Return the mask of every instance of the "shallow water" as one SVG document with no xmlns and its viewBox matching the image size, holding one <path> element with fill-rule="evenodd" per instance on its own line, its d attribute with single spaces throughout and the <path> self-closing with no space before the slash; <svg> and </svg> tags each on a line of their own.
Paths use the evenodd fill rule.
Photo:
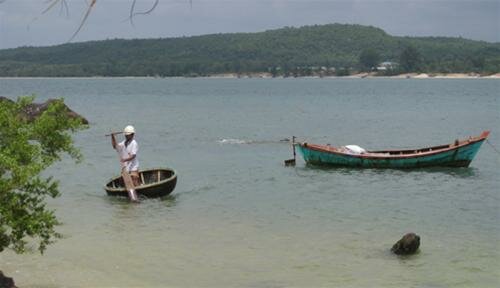
<svg viewBox="0 0 500 288">
<path fill-rule="evenodd" d="M 499 169 L 500 157 L 486 142 L 469 168 L 438 168 L 417 170 L 327 169 L 308 166 L 299 158 L 296 168 L 284 167 L 283 160 L 291 158 L 291 147 L 281 140 L 295 135 L 312 143 L 356 144 L 368 149 L 405 148 L 443 144 L 491 129 L 490 143 L 500 148 L 500 81 L 489 79 L 137 79 L 0 79 L 0 94 L 11 97 L 35 93 L 39 102 L 52 97 L 64 97 L 67 104 L 91 121 L 90 128 L 74 136 L 85 158 L 79 165 L 66 158 L 46 172 L 59 179 L 62 196 L 49 202 L 64 224 L 58 228 L 65 236 L 43 254 L 16 255 L 10 252 L 0 254 L 0 270 L 14 278 L 19 287 L 171 286 L 236 287 L 496 287 L 500 285 Z M 119 172 L 117 157 L 104 134 L 129 124 L 136 126 L 141 167 L 173 167 L 178 173 L 178 184 L 173 194 L 165 199 L 144 201 L 138 205 L 130 205 L 126 199 L 107 197 L 102 187 L 107 180 Z M 403 234 L 412 231 L 421 236 L 421 252 L 411 257 L 394 257 L 388 250 Z"/>
</svg>

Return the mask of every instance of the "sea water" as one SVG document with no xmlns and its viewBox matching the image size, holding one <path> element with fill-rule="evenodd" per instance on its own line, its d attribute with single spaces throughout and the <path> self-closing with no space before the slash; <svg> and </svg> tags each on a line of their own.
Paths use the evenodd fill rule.
<svg viewBox="0 0 500 288">
<path fill-rule="evenodd" d="M 491 79 L 214 79 L 92 78 L 88 79 L 0 79 L 0 94 L 14 99 L 18 96 L 36 94 L 36 101 L 63 97 L 67 105 L 90 121 L 89 129 L 76 133 L 73 138 L 85 158 L 79 165 L 67 157 L 44 172 L 59 180 L 62 197 L 47 201 L 62 223 L 57 230 L 65 236 L 49 247 L 44 256 L 37 253 L 18 255 L 8 250 L 0 254 L 0 270 L 14 278 L 19 287 L 393 287 L 498 287 L 500 283 L 500 229 L 499 220 L 500 156 L 493 148 L 500 149 L 500 81 Z M 283 160 L 292 158 L 291 146 L 285 140 L 295 136 L 311 143 L 338 145 L 356 144 L 368 150 L 414 148 L 450 143 L 459 138 L 478 135 L 484 130 L 492 130 L 489 142 L 484 144 L 469 168 L 437 168 L 413 170 L 347 169 L 328 169 L 308 166 L 299 158 L 296 167 L 284 167 Z M 136 127 L 141 168 L 172 167 L 178 172 L 178 184 L 173 193 L 164 199 L 147 200 L 132 206 L 127 199 L 108 197 L 102 186 L 119 172 L 118 158 L 105 134 L 130 124 Z M 421 236 L 420 254 L 400 258 L 390 253 L 391 246 L 407 232 L 414 232 Z"/>
</svg>

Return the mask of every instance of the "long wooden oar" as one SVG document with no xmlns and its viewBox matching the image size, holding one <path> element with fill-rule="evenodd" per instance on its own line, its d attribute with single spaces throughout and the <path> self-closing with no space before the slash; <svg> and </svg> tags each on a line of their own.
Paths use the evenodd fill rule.
<svg viewBox="0 0 500 288">
<path fill-rule="evenodd" d="M 134 187 L 133 181 L 130 175 L 127 171 L 126 167 L 123 167 L 121 171 L 121 175 L 125 185 L 125 187 L 128 193 L 129 199 L 133 202 L 139 202 L 136 190 L 135 189 L 135 185 Z"/>
<path fill-rule="evenodd" d="M 116 146 L 120 149 L 117 149 L 121 167 L 121 175 L 126 189 L 130 200 L 133 202 L 139 202 L 136 190 L 131 177 L 126 168 L 126 164 L 121 162 L 121 156 L 122 152 L 120 146 Z M 114 132 L 110 134 L 106 134 L 105 136 L 110 136 L 118 134 L 122 134 L 124 132 Z"/>
<path fill-rule="evenodd" d="M 105 134 L 106 137 L 112 136 L 113 135 L 122 134 L 125 132 L 113 132 L 109 134 Z"/>
<path fill-rule="evenodd" d="M 296 158 L 295 141 L 296 137 L 294 136 L 292 136 L 292 141 L 293 157 L 294 157 L 293 159 L 289 159 L 284 161 L 286 167 L 287 166 L 295 166 L 296 164 Z"/>
<path fill-rule="evenodd" d="M 117 149 L 119 157 L 121 166 L 121 175 L 126 189 L 128 193 L 129 199 L 133 202 L 139 202 L 136 190 L 132 179 L 130 175 L 127 170 L 126 164 L 121 162 L 121 151 L 118 151 L 118 149 Z"/>
</svg>

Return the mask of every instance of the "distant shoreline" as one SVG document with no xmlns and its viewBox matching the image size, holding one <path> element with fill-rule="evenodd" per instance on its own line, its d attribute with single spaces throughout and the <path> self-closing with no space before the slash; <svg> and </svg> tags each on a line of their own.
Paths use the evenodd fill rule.
<svg viewBox="0 0 500 288">
<path fill-rule="evenodd" d="M 383 75 L 376 75 L 376 73 L 361 73 L 343 76 L 291 76 L 287 77 L 281 76 L 274 77 L 269 73 L 244 73 L 240 74 L 234 73 L 223 73 L 204 76 L 195 76 L 191 77 L 183 76 L 163 77 L 157 76 L 97 76 L 75 77 L 47 77 L 43 76 L 39 77 L 0 77 L 0 79 L 80 79 L 149 79 L 178 78 L 187 79 L 194 78 L 217 79 L 240 79 L 244 78 L 249 79 L 255 78 L 260 79 L 270 79 L 274 78 L 278 79 L 295 78 L 308 78 L 343 79 L 362 79 L 366 78 L 375 79 L 379 78 L 382 79 L 500 79 L 500 73 L 497 73 L 483 76 L 475 73 L 408 73 L 389 76 Z"/>
<path fill-rule="evenodd" d="M 373 72 L 371 73 L 359 73 L 350 75 L 342 76 L 304 76 L 292 77 L 294 76 L 287 77 L 279 76 L 274 78 L 318 78 L 351 79 L 376 78 L 401 79 L 500 79 L 500 73 L 482 76 L 482 75 L 474 73 L 407 73 L 389 76 L 383 75 L 378 75 Z M 269 73 L 244 73 L 239 75 L 236 73 L 229 73 L 225 74 L 217 74 L 204 77 L 207 78 L 273 78 L 271 74 Z"/>
</svg>

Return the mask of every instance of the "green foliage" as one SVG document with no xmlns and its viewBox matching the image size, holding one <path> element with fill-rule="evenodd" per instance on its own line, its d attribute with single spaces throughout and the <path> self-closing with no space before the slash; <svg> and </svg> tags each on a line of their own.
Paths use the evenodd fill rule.
<svg viewBox="0 0 500 288">
<path fill-rule="evenodd" d="M 372 69 L 377 67 L 381 60 L 380 55 L 376 50 L 370 48 L 362 51 L 359 57 L 359 60 L 360 64 L 365 71 L 371 71 Z"/>
<path fill-rule="evenodd" d="M 126 40 L 112 40 L 67 44 L 49 47 L 23 47 L 12 49 L 0 50 L 0 76 L 47 76 L 54 77 L 85 76 L 201 76 L 222 73 L 236 73 L 269 72 L 276 76 L 292 76 L 299 70 L 307 72 L 314 67 L 326 67 L 329 72 L 344 67 L 351 69 L 359 66 L 361 53 L 368 50 L 379 55 L 381 61 L 399 62 L 400 55 L 406 47 L 414 47 L 420 54 L 420 69 L 429 72 L 472 72 L 491 73 L 500 71 L 500 44 L 456 38 L 434 37 L 394 37 L 375 27 L 356 25 L 330 24 L 278 29 L 255 33 L 236 33 L 162 39 Z M 481 55 L 482 59 L 477 59 L 477 55 Z"/>
<path fill-rule="evenodd" d="M 400 69 L 404 72 L 414 72 L 419 71 L 419 69 L 421 65 L 421 56 L 419 52 L 416 48 L 412 46 L 407 46 L 402 52 L 400 56 Z"/>
<path fill-rule="evenodd" d="M 17 253 L 24 253 L 30 246 L 27 238 L 31 238 L 38 243 L 38 250 L 42 253 L 55 239 L 61 237 L 54 229 L 59 223 L 54 213 L 46 207 L 45 199 L 48 195 L 53 198 L 59 196 L 58 183 L 51 177 L 45 178 L 40 175 L 42 171 L 60 159 L 62 153 L 67 153 L 77 160 L 81 158 L 79 151 L 74 147 L 70 133 L 84 127 L 79 120 L 68 118 L 63 100 L 54 101 L 42 115 L 31 122 L 24 115 L 24 109 L 33 101 L 34 97 L 21 97 L 15 102 L 0 99 L 0 251 L 10 247 Z"/>
<path fill-rule="evenodd" d="M 335 76 L 349 76 L 350 74 L 349 69 L 345 68 L 340 68 L 336 70 Z"/>
</svg>

